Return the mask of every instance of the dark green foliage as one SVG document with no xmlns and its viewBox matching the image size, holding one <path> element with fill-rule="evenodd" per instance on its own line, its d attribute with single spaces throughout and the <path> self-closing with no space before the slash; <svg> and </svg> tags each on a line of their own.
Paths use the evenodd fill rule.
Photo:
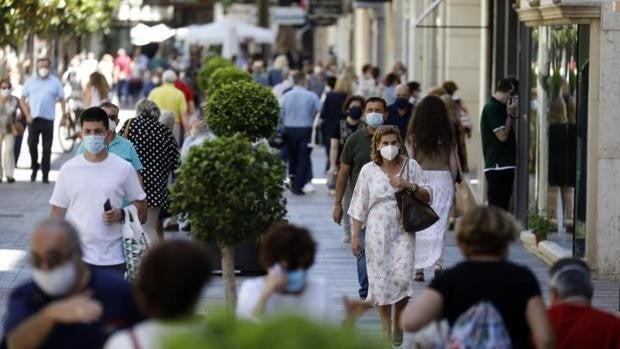
<svg viewBox="0 0 620 349">
<path fill-rule="evenodd" d="M 279 103 L 269 89 L 253 81 L 249 82 L 242 81 L 224 85 L 211 95 L 205 109 L 206 121 L 217 136 L 227 136 L 237 133 L 241 133 L 252 141 L 271 136 L 275 131 L 279 118 Z"/>
<path fill-rule="evenodd" d="M 234 64 L 229 60 L 219 56 L 213 56 L 208 58 L 204 61 L 200 70 L 198 74 L 198 84 L 199 88 L 203 91 L 207 91 L 211 77 L 218 69 L 226 67 L 234 67 Z"/>
<path fill-rule="evenodd" d="M 192 148 L 182 166 L 171 189 L 172 210 L 176 213 L 185 212 L 189 214 L 193 237 L 205 242 L 211 242 L 230 246 L 250 238 L 256 238 L 266 231 L 271 224 L 283 220 L 286 213 L 286 201 L 283 197 L 285 172 L 284 164 L 280 157 L 265 146 L 254 147 L 244 136 L 238 134 L 230 137 L 220 137 L 215 140 L 206 142 L 201 146 Z"/>
<path fill-rule="evenodd" d="M 237 321 L 229 317 L 217 316 L 205 324 L 202 328 L 194 333 L 185 333 L 173 335 L 165 340 L 164 349 L 192 349 L 196 348 L 213 349 L 351 349 L 378 349 L 382 347 L 379 341 L 358 332 L 353 328 L 329 327 L 317 324 L 302 318 L 289 316 L 269 319 L 260 323 L 253 322 Z"/>
<path fill-rule="evenodd" d="M 540 242 L 547 239 L 548 235 L 554 227 L 554 225 L 548 217 L 543 213 L 535 213 L 530 215 L 528 221 L 528 225 L 530 229 L 532 229 L 533 234 L 537 237 Z"/>
<path fill-rule="evenodd" d="M 208 84 L 207 90 L 209 95 L 212 96 L 218 89 L 227 84 L 240 81 L 251 81 L 253 80 L 250 74 L 235 67 L 231 66 L 229 67 L 219 68 L 212 74 Z"/>
</svg>

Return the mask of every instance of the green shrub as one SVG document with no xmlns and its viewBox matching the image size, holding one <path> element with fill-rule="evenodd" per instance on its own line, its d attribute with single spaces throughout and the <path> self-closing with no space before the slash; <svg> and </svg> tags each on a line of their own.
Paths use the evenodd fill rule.
<svg viewBox="0 0 620 349">
<path fill-rule="evenodd" d="M 166 339 L 163 348 L 168 349 L 192 349 L 196 348 L 215 349 L 309 349 L 377 349 L 381 348 L 380 342 L 375 338 L 369 337 L 358 332 L 352 328 L 329 327 L 317 324 L 302 318 L 289 316 L 269 319 L 260 323 L 240 321 L 220 316 L 210 320 L 192 335 L 187 333 L 174 335 Z"/>
<path fill-rule="evenodd" d="M 229 67 L 219 68 L 212 74 L 208 84 L 207 91 L 210 96 L 214 94 L 218 89 L 227 84 L 240 81 L 253 81 L 252 76 L 248 73 L 237 68 L 232 66 Z"/>
<path fill-rule="evenodd" d="M 215 140 L 206 142 L 201 146 L 192 148 L 182 166 L 171 188 L 171 207 L 174 213 L 188 212 L 192 229 L 191 235 L 201 241 L 230 246 L 250 238 L 258 238 L 272 223 L 283 220 L 286 213 L 286 201 L 283 196 L 284 189 L 285 167 L 280 157 L 265 146 L 252 147 L 251 143 L 240 134 L 229 137 L 219 137 Z"/>
<path fill-rule="evenodd" d="M 225 85 L 220 88 L 210 97 L 205 109 L 205 118 L 210 128 L 219 136 L 227 136 L 237 133 L 241 133 L 252 141 L 262 138 L 270 137 L 275 131 L 279 118 L 279 102 L 269 89 L 253 81 L 242 81 Z"/>
<path fill-rule="evenodd" d="M 234 64 L 229 60 L 219 56 L 213 56 L 208 58 L 204 61 L 200 70 L 199 70 L 197 79 L 198 87 L 203 91 L 207 91 L 211 76 L 217 70 L 221 68 L 228 67 L 234 67 Z"/>
<path fill-rule="evenodd" d="M 547 239 L 549 232 L 551 232 L 554 227 L 554 225 L 548 217 L 543 213 L 534 213 L 529 215 L 528 224 L 529 227 L 537 238 L 538 241 L 542 241 Z"/>
</svg>

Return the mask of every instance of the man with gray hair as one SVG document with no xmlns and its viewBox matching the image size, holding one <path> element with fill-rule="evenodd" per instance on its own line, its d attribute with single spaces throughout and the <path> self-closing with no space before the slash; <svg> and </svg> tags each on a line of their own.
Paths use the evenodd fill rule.
<svg viewBox="0 0 620 349">
<path fill-rule="evenodd" d="M 128 327 L 140 321 L 142 317 L 134 303 L 130 285 L 119 276 L 114 274 L 89 268 L 82 260 L 82 251 L 77 230 L 67 221 L 57 218 L 51 218 L 42 222 L 35 228 L 30 241 L 30 253 L 33 270 L 32 279 L 14 289 L 9 297 L 4 328 L 5 337 L 0 347 L 21 348 L 102 348 L 108 336 L 117 330 Z"/>
<path fill-rule="evenodd" d="M 311 141 L 312 128 L 315 114 L 321 110 L 321 103 L 317 95 L 307 89 L 307 80 L 304 72 L 298 72 L 293 75 L 294 87 L 288 92 L 284 94 L 281 100 L 281 111 L 282 123 L 285 129 L 286 141 L 286 148 L 288 153 L 289 169 L 289 175 L 291 179 L 292 186 L 291 190 L 293 194 L 300 195 L 304 194 L 303 187 L 312 179 L 307 175 L 311 171 L 310 152 L 309 145 Z"/>
<path fill-rule="evenodd" d="M 182 91 L 175 87 L 174 83 L 177 79 L 177 76 L 175 72 L 171 70 L 165 70 L 162 76 L 163 84 L 150 92 L 148 99 L 156 103 L 160 110 L 172 112 L 175 116 L 175 121 L 173 133 L 179 147 L 182 143 L 185 135 L 184 126 L 189 124 L 188 106 L 184 95 Z"/>
<path fill-rule="evenodd" d="M 551 267 L 550 274 L 550 287 L 552 306 L 548 311 L 550 319 L 554 332 L 558 349 L 579 348 L 620 348 L 620 317 L 592 308 L 591 304 L 593 289 L 589 267 L 583 260 L 576 258 L 562 258 Z"/>
</svg>

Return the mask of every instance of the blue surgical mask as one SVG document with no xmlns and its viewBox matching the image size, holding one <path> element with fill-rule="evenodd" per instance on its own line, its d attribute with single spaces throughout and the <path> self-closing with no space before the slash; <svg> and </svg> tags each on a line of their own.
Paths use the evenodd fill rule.
<svg viewBox="0 0 620 349">
<path fill-rule="evenodd" d="M 104 150 L 106 146 L 105 142 L 105 138 L 104 136 L 96 135 L 88 135 L 83 138 L 83 142 L 85 150 L 93 154 L 97 154 Z"/>
<path fill-rule="evenodd" d="M 383 114 L 375 112 L 366 115 L 366 123 L 373 128 L 377 128 L 382 125 L 383 125 L 384 121 Z"/>
<path fill-rule="evenodd" d="M 299 293 L 305 288 L 306 284 L 307 271 L 301 268 L 295 270 L 287 271 L 287 279 L 286 292 L 291 293 Z"/>
</svg>

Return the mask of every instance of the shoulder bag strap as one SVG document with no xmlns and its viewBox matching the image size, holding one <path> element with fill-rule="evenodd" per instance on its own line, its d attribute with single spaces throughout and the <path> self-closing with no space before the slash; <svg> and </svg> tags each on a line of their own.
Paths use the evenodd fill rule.
<svg viewBox="0 0 620 349">
<path fill-rule="evenodd" d="M 405 172 L 405 168 L 406 170 L 406 180 L 409 181 L 409 170 L 408 170 L 410 158 L 406 158 L 405 162 L 403 165 L 399 174 L 399 176 L 402 176 L 403 172 Z"/>
<path fill-rule="evenodd" d="M 133 328 L 130 328 L 129 331 L 129 335 L 134 349 L 141 349 L 141 347 L 138 340 Z"/>
<path fill-rule="evenodd" d="M 130 131 L 130 126 L 133 121 L 136 118 L 131 118 L 128 122 L 126 127 L 123 133 L 123 137 L 126 139 L 128 139 L 129 129 Z"/>
</svg>

